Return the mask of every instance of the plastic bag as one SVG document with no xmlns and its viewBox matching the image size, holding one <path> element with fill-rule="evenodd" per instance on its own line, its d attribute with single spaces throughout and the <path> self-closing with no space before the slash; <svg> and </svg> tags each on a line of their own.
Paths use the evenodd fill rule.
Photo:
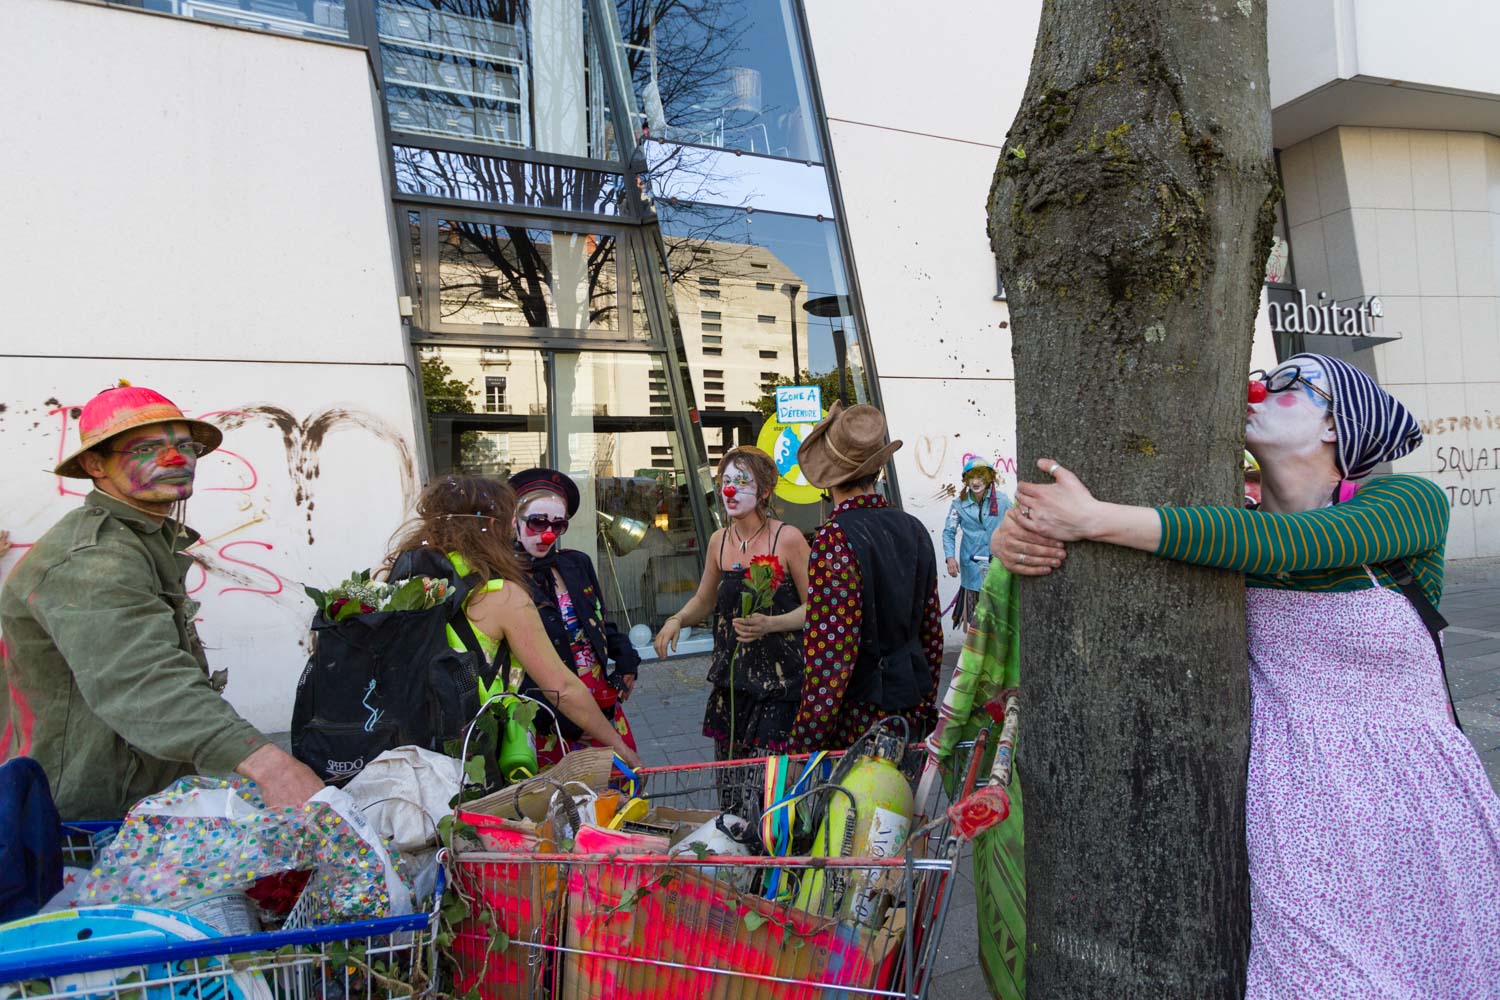
<svg viewBox="0 0 1500 1000">
<path fill-rule="evenodd" d="M 326 787 L 301 807 L 267 809 L 253 781 L 189 776 L 138 803 L 127 815 L 114 841 L 101 853 L 80 894 L 81 905 L 120 904 L 180 908 L 217 894 L 245 891 L 262 877 L 295 870 L 314 871 L 304 896 L 308 916 L 315 924 L 411 913 L 410 893 L 394 870 L 387 849 L 345 792 Z"/>
<path fill-rule="evenodd" d="M 417 746 L 404 746 L 385 752 L 368 764 L 344 789 L 381 837 L 391 841 L 398 851 L 413 852 L 436 843 L 438 822 L 450 812 L 450 803 L 459 791 L 462 769 L 461 761 Z"/>
</svg>

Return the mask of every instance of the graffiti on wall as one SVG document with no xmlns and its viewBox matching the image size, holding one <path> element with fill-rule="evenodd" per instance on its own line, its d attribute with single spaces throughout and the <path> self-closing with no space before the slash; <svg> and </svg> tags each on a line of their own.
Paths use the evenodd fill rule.
<svg viewBox="0 0 1500 1000">
<path fill-rule="evenodd" d="M 283 558 L 290 537 L 300 540 L 304 549 L 315 545 L 314 516 L 323 449 L 330 435 L 337 431 L 356 432 L 380 444 L 399 487 L 403 509 L 410 509 L 417 490 L 416 469 L 409 440 L 377 416 L 350 408 L 329 407 L 300 418 L 281 406 L 257 403 L 199 413 L 197 418 L 215 423 L 225 432 L 224 444 L 200 464 L 194 494 L 201 512 L 203 498 L 216 494 L 236 494 L 229 504 L 212 504 L 214 515 L 206 525 L 189 518 L 205 534 L 188 552 L 195 562 L 186 580 L 187 593 L 200 601 L 205 597 L 265 601 L 296 607 L 303 601 L 301 581 L 292 579 L 287 566 L 304 560 Z M 0 418 L 11 416 L 10 426 L 28 433 L 56 434 L 58 462 L 74 445 L 73 427 L 82 407 L 50 398 L 35 408 L 0 408 Z M 279 431 L 283 448 L 282 460 L 253 460 L 241 431 L 259 423 Z M 84 497 L 90 487 L 82 481 L 53 476 L 55 497 Z M 295 511 L 275 511 L 273 496 L 286 490 L 272 488 L 266 476 L 285 476 Z M 34 541 L 11 532 L 16 556 L 31 548 Z M 301 535 L 288 531 L 300 513 Z"/>
<path fill-rule="evenodd" d="M 1481 485 L 1475 481 L 1476 474 L 1500 472 L 1500 445 L 1475 444 L 1469 434 L 1486 431 L 1500 431 L 1500 417 L 1485 409 L 1482 415 L 1453 415 L 1419 421 L 1426 445 L 1431 447 L 1433 456 L 1433 479 L 1447 492 L 1451 509 L 1494 507 L 1499 487 Z M 1448 443 L 1442 440 L 1446 435 L 1466 434 L 1466 444 Z"/>
</svg>

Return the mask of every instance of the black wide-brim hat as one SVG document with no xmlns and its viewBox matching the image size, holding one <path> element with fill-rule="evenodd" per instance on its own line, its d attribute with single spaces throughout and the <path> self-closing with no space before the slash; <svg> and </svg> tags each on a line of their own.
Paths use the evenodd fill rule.
<svg viewBox="0 0 1500 1000">
<path fill-rule="evenodd" d="M 576 483 L 568 476 L 556 470 L 548 468 L 531 468 L 512 475 L 509 479 L 509 483 L 516 493 L 519 507 L 531 495 L 540 492 L 554 493 L 564 499 L 567 517 L 572 518 L 576 513 L 580 504 L 580 492 Z"/>
</svg>

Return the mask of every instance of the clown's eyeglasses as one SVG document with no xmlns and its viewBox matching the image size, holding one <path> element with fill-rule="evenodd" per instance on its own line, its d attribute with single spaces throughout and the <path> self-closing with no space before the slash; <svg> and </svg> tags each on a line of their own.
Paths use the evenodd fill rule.
<svg viewBox="0 0 1500 1000">
<path fill-rule="evenodd" d="M 142 460 L 155 458 L 173 450 L 185 456 L 196 458 L 205 454 L 210 450 L 206 445 L 195 440 L 179 442 L 147 442 L 130 449 L 108 449 L 111 453 L 125 455 Z"/>
<path fill-rule="evenodd" d="M 1299 365 L 1287 365 L 1279 368 L 1269 374 L 1263 370 L 1257 370 L 1250 373 L 1250 380 L 1263 383 L 1269 393 L 1277 393 L 1290 390 L 1300 383 L 1327 402 L 1332 409 L 1335 401 L 1333 396 L 1302 375 Z"/>
<path fill-rule="evenodd" d="M 532 533 L 538 534 L 550 530 L 556 535 L 563 535 L 569 528 L 569 518 L 554 519 L 540 514 L 525 516 L 522 521 Z"/>
</svg>

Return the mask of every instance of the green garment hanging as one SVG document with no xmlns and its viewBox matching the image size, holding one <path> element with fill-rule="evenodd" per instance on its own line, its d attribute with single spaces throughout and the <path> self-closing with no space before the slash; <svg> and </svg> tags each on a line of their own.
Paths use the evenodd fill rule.
<svg viewBox="0 0 1500 1000">
<path fill-rule="evenodd" d="M 941 730 L 936 736 L 938 757 L 951 764 L 951 752 L 959 742 L 969 740 L 992 722 L 984 706 L 999 694 L 1020 685 L 1018 599 L 1011 574 L 996 560 L 991 563 L 980 592 L 973 625 L 967 635 L 950 688 L 943 701 Z M 1007 792 L 1012 807 L 1008 819 L 975 838 L 972 853 L 978 917 L 978 948 L 982 970 L 993 996 L 1007 1000 L 1024 998 L 1025 918 L 1022 787 L 1017 762 Z M 950 793 L 961 778 L 947 765 L 943 778 Z M 993 747 L 979 770 L 981 781 L 989 772 Z M 992 734 L 998 737 L 999 725 L 992 726 Z M 1019 759 L 1019 735 L 1015 754 Z"/>
</svg>

